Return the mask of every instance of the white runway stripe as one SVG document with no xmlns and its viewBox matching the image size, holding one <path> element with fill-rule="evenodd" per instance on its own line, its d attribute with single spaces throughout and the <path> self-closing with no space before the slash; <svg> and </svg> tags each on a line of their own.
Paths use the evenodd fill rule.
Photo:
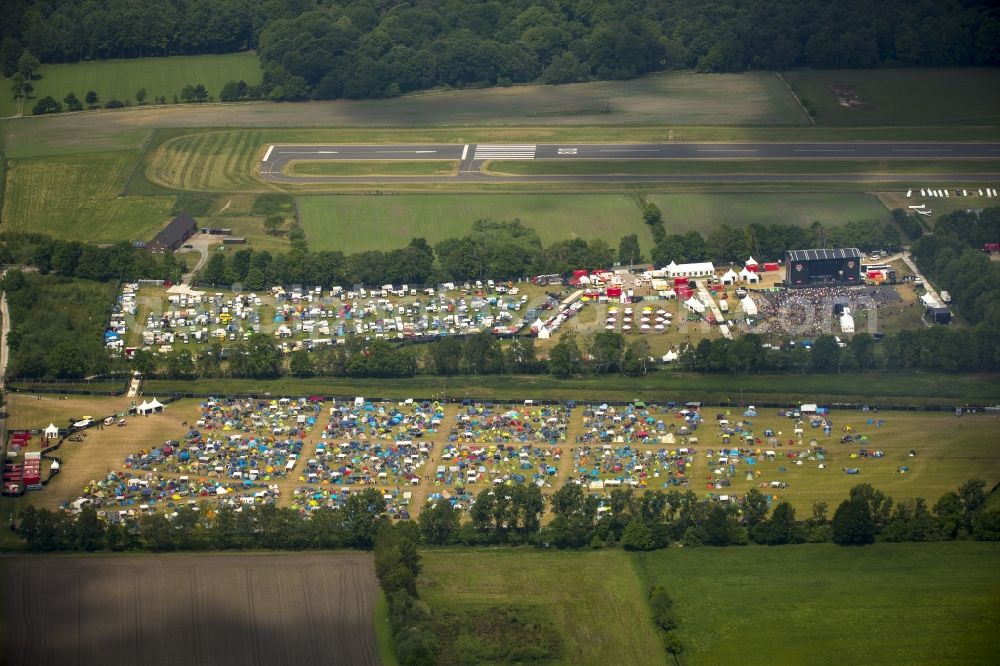
<svg viewBox="0 0 1000 666">
<path fill-rule="evenodd" d="M 502 145 L 485 145 L 481 144 L 476 146 L 473 158 L 475 160 L 531 159 L 535 158 L 536 144 Z"/>
</svg>

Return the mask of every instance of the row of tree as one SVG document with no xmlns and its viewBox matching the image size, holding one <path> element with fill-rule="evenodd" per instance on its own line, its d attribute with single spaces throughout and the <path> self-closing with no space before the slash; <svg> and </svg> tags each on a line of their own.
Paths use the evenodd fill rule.
<svg viewBox="0 0 1000 666">
<path fill-rule="evenodd" d="M 7 233 L 0 235 L 0 263 L 30 265 L 43 275 L 51 273 L 64 277 L 75 277 L 98 281 L 151 279 L 178 280 L 184 268 L 172 253 L 153 254 L 124 240 L 105 247 L 78 241 L 63 241 L 44 234 Z"/>
<path fill-rule="evenodd" d="M 198 277 L 202 283 L 212 285 L 240 284 L 256 291 L 274 284 L 308 284 L 329 288 L 336 285 L 422 284 L 483 279 L 515 279 L 534 275 L 569 274 L 575 269 L 609 268 L 616 262 L 628 265 L 644 260 L 637 234 L 623 236 L 616 251 L 603 240 L 566 239 L 543 246 L 538 233 L 518 220 L 476 219 L 468 235 L 441 240 L 433 247 L 423 238 L 414 238 L 405 248 L 389 251 L 368 251 L 347 255 L 337 251 L 310 252 L 301 235 L 294 238 L 291 252 L 275 254 L 247 248 L 234 253 L 213 255 Z M 713 260 L 718 263 L 742 262 L 749 256 L 779 260 L 786 250 L 814 247 L 853 247 L 891 250 L 900 247 L 899 231 L 892 222 L 858 221 L 830 227 L 817 222 L 807 228 L 793 225 L 751 225 L 742 229 L 723 224 L 705 237 L 695 231 L 679 234 L 666 234 L 661 211 L 653 204 L 647 204 L 641 212 L 656 242 L 651 258 L 656 265 L 678 262 Z"/>
<path fill-rule="evenodd" d="M 389 617 L 395 653 L 400 663 L 406 666 L 434 665 L 441 644 L 435 633 L 430 610 L 419 598 L 416 580 L 421 571 L 420 558 L 417 548 L 420 537 L 419 531 L 414 523 L 407 521 L 393 525 L 385 524 L 380 526 L 374 541 L 375 574 L 389 603 Z"/>
<path fill-rule="evenodd" d="M 482 489 L 465 518 L 444 499 L 428 500 L 415 524 L 405 521 L 389 534 L 385 500 L 376 488 L 351 494 L 342 508 L 305 512 L 265 505 L 234 512 L 231 508 L 206 506 L 199 511 L 182 505 L 173 520 L 157 512 L 107 524 L 91 507 L 78 514 L 25 507 L 16 530 L 31 550 L 187 550 L 349 548 L 376 549 L 376 569 L 389 595 L 402 590 L 415 596 L 415 576 L 420 572 L 414 556 L 418 542 L 435 545 L 529 544 L 563 549 L 622 545 L 627 550 L 648 551 L 683 542 L 685 546 L 767 545 L 830 541 L 842 545 L 862 545 L 882 541 L 1000 540 L 1000 508 L 987 508 L 985 482 L 971 479 L 955 490 L 946 492 L 931 507 L 921 498 L 897 501 L 869 484 L 856 485 L 830 518 L 826 502 L 814 503 L 810 517 L 800 521 L 793 506 L 786 501 L 770 505 L 766 494 L 752 488 L 739 502 L 715 502 L 687 490 L 651 490 L 639 493 L 631 488 L 614 489 L 603 499 L 586 493 L 578 483 L 568 483 L 546 498 L 534 484 Z M 542 523 L 547 511 L 552 519 Z"/>
<path fill-rule="evenodd" d="M 867 3 L 856 0 L 646 0 L 546 3 L 486 0 L 434 3 L 403 0 L 332 2 L 217 0 L 92 0 L 15 0 L 7 5 L 0 37 L 0 68 L 7 77 L 16 69 L 18 57 L 26 48 L 46 62 L 71 62 L 92 59 L 228 52 L 257 47 L 264 71 L 262 88 L 271 99 L 382 97 L 441 85 L 458 86 L 505 85 L 521 82 L 563 83 L 591 79 L 620 79 L 672 67 L 718 72 L 810 66 L 818 68 L 983 65 L 1000 64 L 1000 17 L 994 4 L 971 0 L 913 3 L 901 0 Z"/>
<path fill-rule="evenodd" d="M 681 352 L 678 363 L 686 371 L 718 373 L 773 372 L 831 373 L 850 371 L 921 369 L 948 372 L 1000 371 L 1000 328 L 994 325 L 980 324 L 971 328 L 938 326 L 889 332 L 879 342 L 868 332 L 858 332 L 841 344 L 830 333 L 814 337 L 811 350 L 789 341 L 765 348 L 762 336 L 752 333 L 745 334 L 733 340 L 704 338 Z"/>
<path fill-rule="evenodd" d="M 712 261 L 717 264 L 739 263 L 752 256 L 761 260 L 781 260 L 787 250 L 838 247 L 854 247 L 864 250 L 897 250 L 901 245 L 901 237 L 898 227 L 891 221 L 869 220 L 847 222 L 841 225 L 829 226 L 817 221 L 807 227 L 779 224 L 763 225 L 756 222 L 745 227 L 736 228 L 724 223 L 704 235 L 696 231 L 661 235 L 651 253 L 651 260 L 657 265 L 665 265 L 672 261 L 679 263 L 705 261 Z"/>
<path fill-rule="evenodd" d="M 459 280 L 519 278 L 537 274 L 567 274 L 573 269 L 583 267 L 610 267 L 619 256 L 605 241 L 576 239 L 560 241 L 544 247 L 536 231 L 523 225 L 519 220 L 505 221 L 484 219 L 476 221 L 470 234 L 461 238 L 445 239 L 432 248 L 424 238 L 414 238 L 405 248 L 389 251 L 367 251 L 346 255 L 338 251 L 311 252 L 302 238 L 293 239 L 291 252 L 275 254 L 247 248 L 230 254 L 214 254 L 197 277 L 202 284 L 227 285 L 238 283 L 249 289 L 258 290 L 276 284 L 308 284 L 329 288 L 336 285 L 431 284 Z M 635 256 L 639 241 L 634 236 L 622 240 L 626 255 Z"/>
</svg>

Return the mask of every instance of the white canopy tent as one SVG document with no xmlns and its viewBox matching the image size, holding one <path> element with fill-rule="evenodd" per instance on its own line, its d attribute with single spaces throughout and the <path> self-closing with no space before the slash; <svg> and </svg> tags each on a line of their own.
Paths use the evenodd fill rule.
<svg viewBox="0 0 1000 666">
<path fill-rule="evenodd" d="M 700 314 L 705 312 L 705 304 L 693 296 L 684 302 L 684 306 L 693 312 Z"/>
<path fill-rule="evenodd" d="M 760 279 L 759 275 L 755 272 L 751 271 L 744 267 L 741 271 L 739 275 L 740 279 L 752 284 L 758 283 Z"/>
<path fill-rule="evenodd" d="M 753 316 L 758 314 L 758 309 L 756 305 L 750 296 L 743 297 L 740 302 L 741 307 L 745 314 Z"/>
<path fill-rule="evenodd" d="M 739 275 L 731 268 L 722 276 L 721 280 L 722 284 L 733 284 L 739 279 Z"/>
<path fill-rule="evenodd" d="M 59 437 L 59 429 L 52 422 L 44 429 L 44 435 L 45 439 L 55 439 Z"/>
</svg>

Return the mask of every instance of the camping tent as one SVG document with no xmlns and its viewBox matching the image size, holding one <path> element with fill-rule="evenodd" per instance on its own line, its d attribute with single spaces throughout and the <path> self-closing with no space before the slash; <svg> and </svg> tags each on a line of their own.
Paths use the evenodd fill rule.
<svg viewBox="0 0 1000 666">
<path fill-rule="evenodd" d="M 540 339 L 550 339 L 550 330 L 543 326 L 538 330 L 537 337 Z"/>
<path fill-rule="evenodd" d="M 59 434 L 59 429 L 51 422 L 48 427 L 46 427 L 44 431 L 44 435 L 45 439 L 54 439 L 58 438 Z"/>
</svg>

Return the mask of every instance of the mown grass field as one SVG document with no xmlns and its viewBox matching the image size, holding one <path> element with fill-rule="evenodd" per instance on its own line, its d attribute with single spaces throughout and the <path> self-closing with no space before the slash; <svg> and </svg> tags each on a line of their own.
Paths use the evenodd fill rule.
<svg viewBox="0 0 1000 666">
<path fill-rule="evenodd" d="M 645 601 L 646 594 L 626 552 L 618 550 L 591 552 L 555 552 L 505 548 L 484 550 L 429 550 L 422 553 L 423 570 L 418 583 L 419 593 L 431 609 L 461 613 L 499 605 L 531 606 L 540 608 L 553 622 L 563 638 L 564 652 L 559 664 L 664 664 L 663 653 Z"/>
<path fill-rule="evenodd" d="M 950 194 L 954 195 L 956 188 L 965 188 L 972 195 L 967 197 L 951 196 L 947 198 L 920 196 L 919 191 L 919 185 L 942 188 L 941 184 L 930 180 L 919 182 L 916 186 L 885 192 L 877 192 L 876 195 L 888 209 L 901 208 L 906 209 L 911 205 L 924 205 L 931 211 L 931 215 L 919 219 L 931 230 L 939 217 L 960 210 L 975 209 L 1000 205 L 997 199 L 978 195 L 978 188 L 985 184 L 990 184 L 996 179 L 980 179 L 970 178 L 968 183 L 949 185 Z M 911 190 L 911 197 L 906 196 L 906 190 Z"/>
<path fill-rule="evenodd" d="M 153 183 L 166 187 L 184 190 L 213 190 L 233 192 L 261 189 L 264 184 L 256 176 L 264 144 L 264 131 L 255 130 L 243 131 L 216 131 L 188 134 L 167 140 L 163 144 L 151 149 L 147 157 L 145 176 Z"/>
<path fill-rule="evenodd" d="M 504 220 L 519 218 L 525 225 L 537 230 L 544 244 L 568 238 L 603 239 L 616 248 L 621 236 L 635 233 L 646 250 L 652 243 L 651 237 L 642 221 L 637 199 L 629 195 L 463 194 L 374 196 L 303 196 L 298 198 L 302 224 L 312 249 L 339 249 L 347 253 L 373 249 L 386 250 L 403 247 L 414 237 L 424 237 L 431 243 L 468 233 L 475 220 L 488 217 Z"/>
<path fill-rule="evenodd" d="M 678 633 L 684 644 L 683 663 L 689 666 L 708 664 L 912 664 L 996 664 L 1000 658 L 1000 648 L 994 633 L 1000 621 L 1000 547 L 992 543 L 953 542 L 918 544 L 879 544 L 863 548 L 843 548 L 827 544 L 774 547 L 675 549 L 631 556 L 644 591 L 661 582 L 672 596 L 680 622 Z"/>
<path fill-rule="evenodd" d="M 456 174 L 460 163 L 452 160 L 382 160 L 374 161 L 352 160 L 335 160 L 313 161 L 291 161 L 284 172 L 299 175 L 360 176 L 443 175 Z"/>
<path fill-rule="evenodd" d="M 813 107 L 817 124 L 835 126 L 912 125 L 930 124 L 941 125 L 993 125 L 1000 121 L 1000 68 L 907 68 L 872 70 L 798 70 L 782 73 L 801 99 L 807 100 Z M 852 108 L 841 105 L 830 85 L 852 85 L 862 107 Z M 995 135 L 988 131 L 981 140 Z"/>
<path fill-rule="evenodd" d="M 931 544 L 879 544 L 861 549 L 842 548 L 828 544 L 775 547 L 672 549 L 635 555 L 619 550 L 567 552 L 505 549 L 424 550 L 418 589 L 431 608 L 476 610 L 489 605 L 536 604 L 548 611 L 569 647 L 560 663 L 598 664 L 605 663 L 669 664 L 652 628 L 645 599 L 652 584 L 666 585 L 681 623 L 677 632 L 686 647 L 680 661 L 688 666 L 723 664 L 993 664 L 1000 656 L 993 630 L 999 621 L 1000 547 L 990 543 L 955 542 Z"/>
<path fill-rule="evenodd" d="M 33 98 L 25 103 L 23 114 L 28 116 L 35 102 L 42 97 L 51 96 L 60 101 L 72 90 L 82 103 L 88 90 L 97 92 L 102 103 L 116 99 L 136 105 L 135 93 L 144 87 L 147 93 L 146 104 L 153 104 L 158 96 L 165 96 L 170 104 L 186 85 L 204 84 L 211 96 L 217 98 L 226 82 L 230 80 L 244 80 L 249 84 L 259 84 L 262 74 L 259 60 L 255 52 L 216 55 L 180 56 L 98 61 L 69 64 L 44 64 L 37 72 L 42 77 L 34 82 Z M 6 79 L 2 79 L 4 95 L 0 96 L 0 116 L 12 116 L 15 112 L 14 100 L 7 92 L 10 86 Z"/>
<path fill-rule="evenodd" d="M 387 100 L 342 100 L 290 105 L 262 104 L 236 111 L 237 124 L 281 126 L 419 126 L 440 124 L 443 116 L 458 124 L 554 124 L 701 124 L 708 115 L 716 124 L 808 124 L 808 119 L 776 76 L 770 72 L 707 75 L 688 72 L 664 72 L 628 81 L 602 81 L 558 86 L 526 85 L 498 88 L 424 92 Z M 134 99 L 134 92 L 144 86 L 151 96 L 162 93 L 170 99 L 186 84 L 204 83 L 215 97 L 228 79 L 258 82 L 261 75 L 259 60 L 254 52 L 219 56 L 174 57 L 66 65 L 43 66 L 37 88 L 40 95 L 52 94 L 60 99 L 70 90 L 93 89 L 109 100 L 113 90 L 120 99 Z M 13 102 L 4 101 L 2 110 L 13 113 Z M 226 122 L 208 122 L 200 126 L 225 126 Z M 123 79 L 117 87 L 112 80 L 116 77 Z M 732 104 L 732 97 L 739 97 L 740 104 Z"/>
<path fill-rule="evenodd" d="M 121 151 L 111 153 L 67 155 L 51 157 L 9 160 L 3 204 L 2 225 L 5 230 L 49 233 L 58 238 L 106 243 L 122 240 L 149 239 L 168 219 L 173 197 L 122 197 L 121 193 L 129 173 L 137 158 L 135 152 Z"/>
<path fill-rule="evenodd" d="M 667 233 L 683 233 L 692 229 L 706 234 L 722 223 L 735 228 L 744 227 L 754 223 L 765 224 L 792 224 L 806 226 L 817 220 L 830 225 L 856 220 L 890 220 L 888 211 L 875 196 L 864 193 L 798 193 L 792 194 L 744 193 L 651 194 L 645 198 L 660 207 Z"/>
<path fill-rule="evenodd" d="M 888 160 L 784 160 L 778 159 L 712 160 L 670 159 L 648 160 L 562 160 L 496 161 L 484 164 L 483 170 L 495 174 L 526 175 L 658 175 L 680 174 L 701 175 L 744 174 L 824 174 L 908 175 L 931 174 L 1000 174 L 1000 160 L 914 160 L 910 159 Z"/>
</svg>

